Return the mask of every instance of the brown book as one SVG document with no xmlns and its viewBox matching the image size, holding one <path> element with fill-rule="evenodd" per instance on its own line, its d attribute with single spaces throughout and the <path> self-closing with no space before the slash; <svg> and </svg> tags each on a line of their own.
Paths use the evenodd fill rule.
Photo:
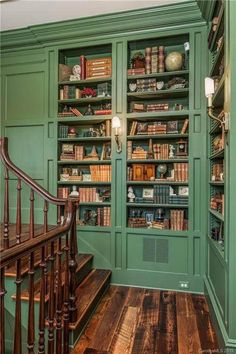
<svg viewBox="0 0 236 354">
<path fill-rule="evenodd" d="M 185 134 L 187 130 L 189 121 L 189 119 L 185 119 L 183 126 L 181 130 L 181 134 Z"/>
</svg>

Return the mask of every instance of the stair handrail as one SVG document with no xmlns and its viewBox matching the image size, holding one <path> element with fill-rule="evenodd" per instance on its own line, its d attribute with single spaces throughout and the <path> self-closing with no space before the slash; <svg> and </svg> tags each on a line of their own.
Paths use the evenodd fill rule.
<svg viewBox="0 0 236 354">
<path fill-rule="evenodd" d="M 4 165 L 11 171 L 13 172 L 13 174 L 22 180 L 32 189 L 40 195 L 49 202 L 56 205 L 66 205 L 67 201 L 66 199 L 56 197 L 51 194 L 44 188 L 35 181 L 12 162 L 9 156 L 8 149 L 8 138 L 6 137 L 2 137 L 4 138 L 0 138 L 0 156 Z"/>
</svg>

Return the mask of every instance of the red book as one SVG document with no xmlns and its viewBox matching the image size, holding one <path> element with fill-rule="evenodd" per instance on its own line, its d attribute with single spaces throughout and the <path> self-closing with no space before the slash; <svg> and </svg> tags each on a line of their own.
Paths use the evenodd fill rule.
<svg viewBox="0 0 236 354">
<path fill-rule="evenodd" d="M 81 80 L 85 80 L 86 78 L 86 59 L 84 55 L 81 55 L 80 58 L 81 74 Z"/>
</svg>

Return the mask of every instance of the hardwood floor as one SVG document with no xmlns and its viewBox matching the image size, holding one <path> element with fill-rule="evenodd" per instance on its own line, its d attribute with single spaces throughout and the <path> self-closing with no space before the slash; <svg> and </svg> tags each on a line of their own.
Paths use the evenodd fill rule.
<svg viewBox="0 0 236 354">
<path fill-rule="evenodd" d="M 107 293 L 100 304 L 76 347 L 71 353 L 74 354 L 199 354 L 205 351 L 210 353 L 218 348 L 217 339 L 209 317 L 209 311 L 204 296 L 185 293 L 147 289 L 122 287 L 118 286 L 111 286 Z"/>
</svg>

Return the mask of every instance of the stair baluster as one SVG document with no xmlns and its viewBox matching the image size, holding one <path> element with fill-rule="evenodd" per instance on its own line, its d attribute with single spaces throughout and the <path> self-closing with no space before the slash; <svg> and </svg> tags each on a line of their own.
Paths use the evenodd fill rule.
<svg viewBox="0 0 236 354">
<path fill-rule="evenodd" d="M 28 354 L 34 354 L 34 350 L 35 332 L 34 310 L 34 260 L 34 252 L 31 252 L 30 257 L 28 275 L 29 273 L 29 303 L 28 322 L 28 341 L 27 339 L 28 345 L 27 344 L 28 349 Z"/>
<path fill-rule="evenodd" d="M 40 291 L 40 295 L 39 316 L 39 331 L 38 350 L 38 354 L 45 354 L 45 300 L 46 292 L 47 272 L 47 267 L 45 255 L 45 247 L 44 245 L 41 249 L 41 259 L 40 264 L 41 270 Z"/>
<path fill-rule="evenodd" d="M 15 314 L 15 318 L 14 339 L 14 354 L 21 354 L 22 352 L 22 343 L 21 322 L 21 285 L 22 281 L 21 270 L 21 259 L 16 260 L 16 278 L 15 282 L 16 286 L 16 295 Z"/>
<path fill-rule="evenodd" d="M 62 303 L 62 254 L 62 240 L 61 237 L 58 241 L 57 262 L 57 278 L 56 299 L 56 342 L 57 354 L 62 354 Z"/>
<path fill-rule="evenodd" d="M 68 232 L 66 235 L 66 242 L 64 250 L 65 250 L 65 269 L 64 290 L 64 294 L 63 315 L 64 329 L 63 348 L 63 354 L 69 354 L 69 324 L 70 320 L 69 307 L 69 241 Z"/>
<path fill-rule="evenodd" d="M 4 204 L 4 226 L 3 243 L 4 249 L 8 249 L 9 247 L 9 173 L 7 168 L 6 167 L 5 174 L 5 185 Z"/>
<path fill-rule="evenodd" d="M 70 297 L 69 295 L 70 300 L 70 304 L 69 308 L 70 314 L 70 322 L 76 322 L 77 318 L 76 293 L 76 276 L 77 262 L 76 257 L 78 253 L 77 246 L 77 242 L 76 221 L 76 213 L 75 209 L 76 207 L 74 203 L 73 205 L 74 210 L 74 214 L 70 235 L 70 259 L 69 263 L 70 277 Z"/>
<path fill-rule="evenodd" d="M 28 322 L 28 354 L 34 354 L 35 329 L 34 312 L 34 258 L 34 252 L 30 252 L 29 269 L 28 273 L 29 277 L 29 303 Z M 30 217 L 29 232 L 29 236 L 31 240 L 34 238 L 34 192 L 31 188 L 30 197 Z"/>
<path fill-rule="evenodd" d="M 5 354 L 5 316 L 4 297 L 6 292 L 5 289 L 4 281 L 5 277 L 5 272 L 4 268 L 1 268 L 0 271 L 0 342 L 1 354 Z"/>
<path fill-rule="evenodd" d="M 55 286 L 54 279 L 54 272 L 55 274 L 54 267 L 55 256 L 54 253 L 54 242 L 51 242 L 49 260 L 51 265 L 50 267 L 50 271 L 49 292 L 49 305 L 48 316 L 48 354 L 54 354 L 54 319 L 55 303 L 54 298 L 55 294 L 54 293 L 54 284 Z"/>
<path fill-rule="evenodd" d="M 18 179 L 17 188 L 17 204 L 16 221 L 16 243 L 19 244 L 21 243 L 21 233 L 22 229 L 21 228 L 22 224 L 21 217 L 21 189 L 22 191 L 21 183 L 21 179 Z"/>
</svg>

